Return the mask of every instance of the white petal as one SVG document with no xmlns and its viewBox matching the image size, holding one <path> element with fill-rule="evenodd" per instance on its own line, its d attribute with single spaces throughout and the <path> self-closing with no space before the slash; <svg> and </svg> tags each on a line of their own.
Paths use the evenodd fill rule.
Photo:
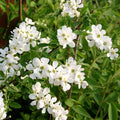
<svg viewBox="0 0 120 120">
<path fill-rule="evenodd" d="M 29 97 L 29 98 L 33 100 L 36 99 L 36 94 L 32 93 L 34 94 L 30 94 Z"/>
<path fill-rule="evenodd" d="M 36 101 L 33 101 L 29 104 L 32 106 L 36 105 Z"/>
<path fill-rule="evenodd" d="M 58 65 L 58 62 L 57 61 L 53 61 L 53 66 L 55 69 Z"/>
</svg>

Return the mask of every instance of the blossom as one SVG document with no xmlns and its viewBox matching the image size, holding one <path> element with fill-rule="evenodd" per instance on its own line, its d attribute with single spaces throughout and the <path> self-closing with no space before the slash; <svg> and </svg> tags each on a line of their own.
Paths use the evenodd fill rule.
<svg viewBox="0 0 120 120">
<path fill-rule="evenodd" d="M 88 41 L 90 47 L 92 47 L 95 45 L 99 48 L 103 49 L 103 41 L 105 38 L 103 37 L 106 34 L 106 31 L 105 30 L 102 30 L 102 25 L 101 24 L 99 24 L 95 26 L 95 25 L 92 25 L 91 28 L 93 30 L 90 32 L 90 31 L 87 31 L 87 32 L 90 35 L 86 36 L 86 39 Z M 106 36 L 107 37 L 107 36 Z M 103 40 L 102 39 L 103 39 Z"/>
<path fill-rule="evenodd" d="M 9 45 L 10 49 L 14 54 L 18 53 L 21 54 L 26 51 L 29 51 L 30 49 L 30 44 L 33 48 L 34 47 L 37 45 L 37 41 L 40 39 L 41 33 L 42 32 L 38 32 L 36 27 L 32 25 L 34 25 L 34 22 L 30 19 L 26 18 L 25 21 L 25 22 L 20 23 L 19 27 L 14 29 L 12 32 L 13 35 L 11 40 L 9 41 Z"/>
<path fill-rule="evenodd" d="M 3 98 L 3 93 L 1 91 L 0 94 L 0 120 L 1 120 L 5 119 L 7 115 L 5 110 L 5 106 L 2 96 Z"/>
<path fill-rule="evenodd" d="M 107 36 L 103 36 L 101 39 L 102 41 L 102 45 L 100 47 L 101 50 L 105 49 L 104 50 L 106 51 L 110 49 L 111 49 L 112 45 L 112 43 L 111 38 Z"/>
<path fill-rule="evenodd" d="M 39 78 L 39 79 L 44 78 L 46 78 L 48 73 L 48 65 L 49 59 L 48 58 L 44 58 L 44 57 L 40 59 L 38 58 L 34 58 L 32 62 L 32 63 L 27 64 L 26 67 L 27 70 L 33 71 L 34 72 L 30 74 L 30 78 L 34 79 Z"/>
<path fill-rule="evenodd" d="M 3 71 L 3 72 L 6 76 L 7 78 L 11 76 L 11 77 L 17 73 L 17 70 L 18 72 L 20 68 L 21 70 L 21 64 L 18 62 L 20 58 L 16 56 L 10 51 L 9 52 L 8 48 L 3 48 L 5 49 L 0 49 L 0 62 L 1 60 L 0 65 L 0 70 Z"/>
<path fill-rule="evenodd" d="M 42 109 L 42 112 L 43 114 L 46 113 L 47 110 L 50 115 L 51 113 L 54 118 L 55 116 L 55 120 L 62 120 L 60 119 L 65 120 L 67 120 L 67 116 L 66 115 L 68 114 L 68 110 L 64 110 L 64 109 L 59 101 L 57 102 L 56 103 L 57 99 L 56 97 L 52 97 L 50 94 L 50 89 L 46 87 L 47 88 L 42 88 L 40 83 L 38 82 L 36 82 L 36 84 L 32 86 L 33 92 L 33 93 L 29 95 L 29 97 L 32 101 L 33 100 L 30 104 L 33 106 L 36 106 L 38 110 L 39 109 Z"/>
<path fill-rule="evenodd" d="M 88 34 L 90 34 L 86 36 L 86 40 L 87 40 L 90 47 L 93 47 L 94 45 L 101 50 L 104 50 L 105 52 L 109 51 L 109 53 L 107 53 L 107 57 L 111 57 L 110 58 L 112 61 L 113 59 L 118 57 L 118 54 L 116 52 L 119 50 L 117 48 L 115 49 L 112 48 L 112 41 L 110 37 L 109 36 L 105 36 L 106 32 L 105 30 L 102 30 L 102 25 L 101 24 L 95 25 L 97 26 L 93 25 L 91 27 L 92 31 L 87 31 Z"/>
<path fill-rule="evenodd" d="M 113 49 L 112 47 L 109 51 L 109 53 L 107 53 L 107 57 L 110 57 L 111 60 L 115 60 L 113 59 L 118 57 L 118 54 L 116 53 L 118 50 L 118 48 Z"/>
<path fill-rule="evenodd" d="M 63 15 L 61 16 L 64 16 L 68 14 L 71 18 L 75 17 L 75 16 L 79 17 L 80 13 L 77 9 L 84 7 L 83 6 L 82 1 L 80 0 L 68 0 L 64 1 L 66 0 L 61 0 L 60 6 L 62 10 L 63 10 L 61 14 Z"/>
<path fill-rule="evenodd" d="M 62 29 L 58 29 L 57 32 L 57 36 L 59 43 L 59 44 L 63 46 L 63 48 L 66 48 L 67 46 L 68 45 L 73 48 L 74 46 L 75 48 L 75 43 L 72 41 L 77 38 L 77 35 L 74 33 L 73 33 L 71 28 L 64 25 L 63 27 L 62 25 Z"/>
<path fill-rule="evenodd" d="M 60 64 L 59 66 L 57 61 L 53 61 L 52 65 L 49 64 L 49 60 L 50 59 L 42 57 L 44 58 L 38 59 L 40 58 L 35 58 L 26 65 L 26 69 L 30 71 L 31 71 L 30 76 L 29 74 L 30 78 L 34 79 L 39 78 L 37 79 L 48 78 L 49 80 L 49 82 L 50 84 L 54 84 L 56 86 L 61 86 L 63 89 L 63 91 L 66 91 L 70 89 L 71 88 L 71 84 L 73 83 L 77 84 L 80 89 L 80 84 L 82 85 L 81 81 L 84 82 L 85 77 L 84 68 L 81 67 L 81 65 L 77 65 L 76 59 L 75 61 L 73 58 L 74 57 L 69 57 L 66 61 L 66 63 L 61 65 Z M 86 87 L 81 87 L 84 88 L 85 88 L 89 85 L 87 84 L 86 83 Z"/>
<path fill-rule="evenodd" d="M 25 22 L 29 25 L 34 25 L 35 23 L 31 20 L 33 19 L 27 18 L 25 18 Z"/>
</svg>

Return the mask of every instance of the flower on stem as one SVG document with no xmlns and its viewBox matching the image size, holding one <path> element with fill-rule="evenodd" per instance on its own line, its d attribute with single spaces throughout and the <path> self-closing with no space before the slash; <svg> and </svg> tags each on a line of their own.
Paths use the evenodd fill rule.
<svg viewBox="0 0 120 120">
<path fill-rule="evenodd" d="M 63 15 L 61 16 L 64 16 L 68 14 L 71 18 L 75 17 L 75 16 L 79 17 L 80 13 L 77 9 L 84 7 L 83 6 L 82 1 L 80 0 L 68 0 L 64 1 L 66 0 L 61 0 L 60 6 L 62 10 L 63 10 L 61 14 Z"/>
<path fill-rule="evenodd" d="M 63 27 L 62 25 L 62 29 L 58 29 L 57 32 L 57 36 L 59 43 L 59 44 L 63 46 L 63 48 L 66 48 L 67 46 L 68 45 L 73 48 L 74 46 L 75 48 L 75 43 L 72 41 L 77 38 L 77 35 L 74 33 L 73 33 L 71 28 L 64 25 Z"/>
<path fill-rule="evenodd" d="M 57 100 L 57 98 L 56 97 L 52 97 L 50 94 L 50 89 L 48 88 L 42 88 L 40 83 L 38 81 L 36 84 L 32 86 L 33 92 L 35 93 L 30 94 L 29 97 L 32 101 L 33 100 L 31 103 L 32 106 L 36 106 L 38 110 L 39 109 L 42 109 L 42 113 L 46 113 L 46 109 L 50 115 L 51 113 L 54 118 L 55 116 L 55 120 L 67 120 L 67 116 L 66 115 L 68 114 L 68 110 L 64 110 L 64 108 L 62 107 L 60 102 L 56 102 Z"/>
<path fill-rule="evenodd" d="M 113 49 L 112 47 L 109 51 L 109 53 L 107 53 L 107 57 L 110 57 L 111 60 L 115 60 L 113 59 L 118 57 L 118 54 L 115 52 L 118 52 L 118 48 Z"/>
</svg>

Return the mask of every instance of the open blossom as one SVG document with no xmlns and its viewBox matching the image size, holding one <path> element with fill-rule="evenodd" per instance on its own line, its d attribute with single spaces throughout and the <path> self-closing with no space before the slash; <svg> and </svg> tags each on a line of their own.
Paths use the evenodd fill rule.
<svg viewBox="0 0 120 120">
<path fill-rule="evenodd" d="M 52 97 L 50 94 L 50 89 L 46 87 L 47 88 L 42 88 L 40 83 L 38 82 L 36 82 L 36 84 L 32 86 L 33 92 L 33 93 L 29 95 L 29 98 L 34 101 L 31 102 L 32 107 L 33 106 L 36 106 L 38 110 L 39 109 L 42 109 L 42 113 L 46 113 L 47 110 L 49 114 L 53 114 L 52 115 L 55 119 L 56 120 L 67 120 L 67 118 L 68 110 L 64 110 L 64 109 L 61 104 L 60 102 L 56 102 L 57 100 L 57 98 L 56 97 Z"/>
<path fill-rule="evenodd" d="M 16 73 L 17 75 L 17 70 L 18 72 L 21 67 L 20 63 L 18 62 L 20 58 L 16 56 L 10 51 L 9 51 L 7 47 L 3 49 L 0 49 L 0 70 L 3 71 L 3 72 L 6 76 L 7 78 L 11 76 L 11 77 L 15 75 Z"/>
<path fill-rule="evenodd" d="M 110 37 L 109 36 L 105 36 L 106 32 L 105 30 L 102 30 L 102 25 L 101 24 L 95 25 L 97 26 L 93 25 L 91 27 L 92 31 L 88 31 L 86 32 L 90 35 L 86 36 L 86 40 L 87 40 L 90 47 L 93 47 L 94 45 L 101 50 L 102 50 L 106 51 L 104 52 L 109 51 L 109 53 L 107 53 L 107 57 L 111 57 L 110 58 L 112 61 L 113 59 L 118 57 L 118 54 L 116 52 L 119 50 L 117 48 L 115 49 L 112 48 L 112 41 Z"/>
<path fill-rule="evenodd" d="M 64 16 L 68 14 L 71 18 L 75 17 L 75 16 L 79 17 L 80 13 L 77 9 L 78 9 L 83 7 L 82 0 L 61 0 L 60 6 L 62 9 L 63 10 L 61 14 L 63 15 L 61 16 Z"/>
<path fill-rule="evenodd" d="M 29 18 L 25 18 L 25 20 L 26 24 L 30 25 L 34 25 L 35 23 Z"/>
<path fill-rule="evenodd" d="M 29 51 L 30 49 L 30 45 L 33 47 L 35 47 L 37 43 L 37 40 L 39 40 L 41 35 L 41 32 L 38 32 L 36 27 L 31 25 L 34 25 L 34 21 L 33 23 L 32 20 L 28 18 L 27 19 L 26 17 L 25 22 L 20 23 L 19 27 L 14 29 L 12 33 L 13 35 L 12 39 L 9 41 L 9 45 L 10 49 L 14 54 L 18 53 L 21 54 L 26 51 Z"/>
<path fill-rule="evenodd" d="M 59 44 L 63 46 L 63 48 L 66 48 L 67 46 L 68 45 L 73 48 L 74 46 L 75 48 L 75 44 L 73 40 L 77 38 L 77 35 L 74 33 L 73 33 L 71 28 L 66 26 L 63 26 L 62 29 L 58 29 L 57 32 L 57 36 L 59 43 Z"/>
<path fill-rule="evenodd" d="M 26 69 L 30 71 L 31 71 L 30 78 L 34 79 L 38 78 L 39 79 L 45 78 L 49 78 L 49 82 L 50 84 L 54 84 L 56 86 L 61 86 L 63 89 L 63 91 L 67 91 L 70 90 L 71 86 L 71 83 L 74 83 L 79 86 L 77 87 L 80 88 L 82 87 L 84 90 L 88 85 L 87 81 L 84 81 L 85 77 L 85 73 L 83 71 L 85 70 L 80 66 L 82 65 L 77 65 L 76 59 L 75 61 L 73 58 L 74 57 L 69 57 L 65 64 L 60 65 L 59 66 L 57 61 L 53 61 L 52 65 L 49 64 L 49 59 L 45 58 L 40 58 L 42 59 L 36 58 L 34 58 L 32 62 L 31 60 L 29 64 L 27 64 Z"/>
<path fill-rule="evenodd" d="M 101 50 L 109 51 L 107 50 L 111 49 L 112 45 L 112 42 L 110 37 L 108 36 L 104 36 L 101 38 L 102 44 L 100 47 Z"/>
<path fill-rule="evenodd" d="M 102 48 L 103 44 L 103 40 L 101 39 L 105 39 L 103 37 L 106 33 L 106 31 L 104 30 L 102 30 L 102 25 L 101 24 L 95 25 L 97 26 L 93 25 L 91 27 L 92 31 L 91 32 L 89 31 L 86 32 L 90 35 L 86 36 L 86 38 L 88 42 L 90 47 L 93 47 L 91 46 L 95 45 L 99 48 Z"/>
<path fill-rule="evenodd" d="M 118 54 L 115 52 L 118 52 L 118 48 L 113 49 L 112 47 L 109 51 L 109 53 L 107 53 L 107 57 L 110 57 L 111 60 L 115 60 L 113 59 L 118 57 Z"/>
<path fill-rule="evenodd" d="M 0 94 L 0 120 L 1 120 L 5 119 L 7 115 L 5 110 L 5 106 L 2 96 L 3 98 L 3 93 L 1 91 Z"/>
<path fill-rule="evenodd" d="M 26 69 L 34 72 L 30 74 L 30 78 L 34 79 L 38 78 L 39 79 L 48 77 L 47 76 L 48 69 L 48 65 L 49 59 L 48 58 L 44 58 L 38 59 L 40 58 L 34 58 L 32 62 L 32 63 L 27 64 Z"/>
</svg>

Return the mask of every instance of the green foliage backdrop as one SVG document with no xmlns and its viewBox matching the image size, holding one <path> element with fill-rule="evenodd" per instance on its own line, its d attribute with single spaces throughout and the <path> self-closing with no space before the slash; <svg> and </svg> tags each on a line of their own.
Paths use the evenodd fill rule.
<svg viewBox="0 0 120 120">
<path fill-rule="evenodd" d="M 51 94 L 59 99 L 64 107 L 64 108 L 71 107 L 68 116 L 68 120 L 120 120 L 120 57 L 112 61 L 106 57 L 105 53 L 99 50 L 95 47 L 90 48 L 85 38 L 86 34 L 85 30 L 89 30 L 93 24 L 101 24 L 104 30 L 106 30 L 107 35 L 112 38 L 113 47 L 120 49 L 120 0 L 83 0 L 84 7 L 80 11 L 80 16 L 76 22 L 76 18 L 72 18 L 72 20 L 69 16 L 61 17 L 60 0 L 27 0 L 22 6 L 22 21 L 27 17 L 32 19 L 36 24 L 38 30 L 42 33 L 41 37 L 49 36 L 51 40 L 50 44 L 41 44 L 33 49 L 29 52 L 24 52 L 19 62 L 25 67 L 25 62 L 27 62 L 35 57 L 46 57 L 53 61 L 55 60 L 59 62 L 59 64 L 64 63 L 66 59 L 70 56 L 74 56 L 74 49 L 68 47 L 64 49 L 60 47 L 56 36 L 57 32 L 57 29 L 64 25 L 71 27 L 75 33 L 79 36 L 79 44 L 77 48 L 77 63 L 81 65 L 85 70 L 85 79 L 89 85 L 85 90 L 81 89 L 79 90 L 77 86 L 73 86 L 72 91 L 71 98 L 68 98 L 68 92 L 63 92 L 60 88 L 47 84 L 47 88 L 48 86 L 52 92 Z M 40 110 L 36 110 L 36 107 L 30 106 L 31 101 L 28 97 L 32 91 L 31 86 L 37 82 L 29 78 L 22 80 L 19 77 L 15 76 L 8 79 L 4 87 L 1 85 L 0 90 L 4 90 L 4 98 L 7 104 L 8 118 L 6 119 L 17 120 L 49 120 L 54 119 L 48 114 L 42 114 Z M 16 17 L 18 17 L 19 13 L 19 6 L 17 0 L 13 4 L 11 3 L 8 5 L 10 10 L 8 14 L 8 24 Z M 45 51 L 37 52 L 38 48 L 48 46 L 53 50 L 51 53 L 46 53 Z M 5 12 L 7 12 L 6 4 L 4 0 L 0 0 L 0 8 Z M 0 76 L 4 77 L 3 72 L 0 72 Z M 29 74 L 21 71 L 22 75 Z M 44 85 L 44 80 L 40 83 Z M 120 51 L 118 51 L 119 56 L 120 55 Z M 3 36 L 4 40 L 6 38 Z"/>
</svg>

